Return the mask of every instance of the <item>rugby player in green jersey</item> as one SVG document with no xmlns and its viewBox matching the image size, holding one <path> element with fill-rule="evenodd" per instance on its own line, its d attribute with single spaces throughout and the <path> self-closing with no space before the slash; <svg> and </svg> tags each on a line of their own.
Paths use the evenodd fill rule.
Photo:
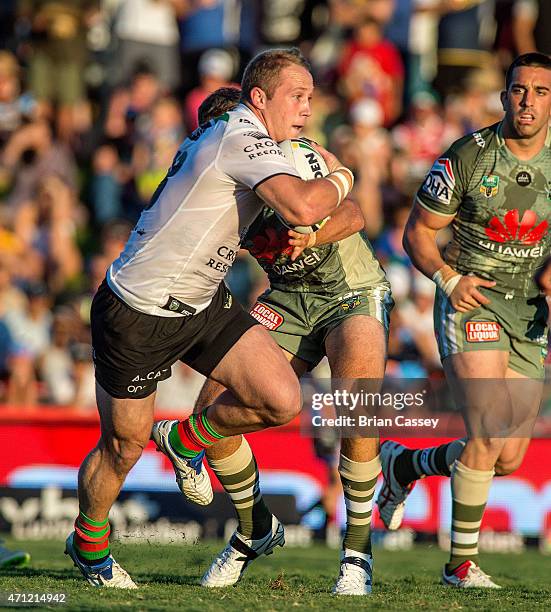
<svg viewBox="0 0 551 612">
<path fill-rule="evenodd" d="M 389 314 L 393 304 L 389 285 L 365 235 L 357 232 L 365 225 L 359 207 L 347 200 L 323 227 L 313 234 L 303 235 L 289 230 L 269 207 L 265 207 L 250 227 L 241 244 L 250 252 L 268 274 L 270 286 L 253 307 L 250 313 L 269 329 L 299 377 L 314 367 L 327 354 L 333 377 L 339 383 L 350 385 L 363 382 L 378 385 L 384 374 Z M 259 488 L 259 476 L 256 461 L 245 437 L 235 436 L 216 443 L 207 450 L 206 455 L 210 465 L 228 494 L 238 515 L 239 525 L 225 549 L 220 553 L 202 578 L 201 584 L 206 587 L 224 587 L 237 583 L 250 562 L 262 554 L 270 554 L 276 546 L 284 543 L 283 527 L 266 507 Z M 373 493 L 380 469 L 378 437 L 348 438 L 342 440 L 339 469 L 344 489 L 347 517 L 340 573 L 332 592 L 341 595 L 365 595 L 371 592 L 372 562 L 370 529 Z M 207 98 L 198 112 L 201 124 L 233 107 L 239 100 L 239 91 L 222 89 Z M 196 403 L 196 413 L 213 403 L 225 389 L 210 378 L 205 384 Z M 154 428 L 172 426 L 172 421 L 161 421 Z"/>
<path fill-rule="evenodd" d="M 533 420 L 539 408 L 547 344 L 547 304 L 534 279 L 551 248 L 551 133 L 549 129 L 551 106 L 551 58 L 538 52 L 519 56 L 507 70 L 506 89 L 500 96 L 506 116 L 498 123 L 457 140 L 434 164 L 418 192 L 405 232 L 404 245 L 415 266 L 437 284 L 434 312 L 435 330 L 445 374 L 450 387 L 461 392 L 460 402 L 469 438 L 429 449 L 410 449 L 389 440 L 382 445 L 381 458 L 385 480 L 377 501 L 383 522 L 392 530 L 401 525 L 405 499 L 417 479 L 434 474 L 451 475 L 452 500 L 451 553 L 442 575 L 443 584 L 459 587 L 500 588 L 478 566 L 478 543 L 479 531 L 493 476 L 510 474 L 520 466 L 527 449 Z M 436 233 L 451 224 L 452 237 L 442 256 L 436 244 Z"/>
</svg>

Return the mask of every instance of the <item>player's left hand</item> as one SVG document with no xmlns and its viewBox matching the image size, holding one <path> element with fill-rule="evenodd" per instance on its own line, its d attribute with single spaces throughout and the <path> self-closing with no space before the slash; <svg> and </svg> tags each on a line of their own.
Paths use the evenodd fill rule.
<svg viewBox="0 0 551 612">
<path fill-rule="evenodd" d="M 294 261 L 300 256 L 305 249 L 313 247 L 316 243 L 316 232 L 305 234 L 299 233 L 293 230 L 288 230 L 289 239 L 289 243 L 293 248 L 291 255 L 291 260 Z"/>
<path fill-rule="evenodd" d="M 544 263 L 542 267 L 535 273 L 534 279 L 540 290 L 547 296 L 551 296 L 551 257 L 549 257 Z"/>
</svg>

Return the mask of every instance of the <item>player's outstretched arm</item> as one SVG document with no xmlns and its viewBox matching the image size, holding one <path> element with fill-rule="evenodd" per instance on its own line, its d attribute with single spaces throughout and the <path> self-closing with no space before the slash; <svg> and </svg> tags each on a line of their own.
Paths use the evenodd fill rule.
<svg viewBox="0 0 551 612">
<path fill-rule="evenodd" d="M 325 224 L 318 231 L 308 234 L 303 234 L 290 229 L 288 233 L 290 237 L 289 244 L 294 247 L 291 256 L 292 261 L 296 260 L 305 249 L 318 245 L 327 244 L 341 240 L 363 229 L 364 225 L 364 220 L 360 206 L 351 200 L 346 199 Z"/>
<path fill-rule="evenodd" d="M 486 280 L 473 275 L 463 276 L 445 263 L 440 254 L 436 240 L 436 233 L 447 226 L 453 221 L 454 215 L 440 215 L 432 213 L 415 203 L 406 226 L 403 239 L 403 244 L 415 267 L 432 280 L 447 294 L 453 307 L 460 312 L 467 312 L 491 301 L 478 290 L 478 286 L 487 287 L 493 287 L 496 282 Z"/>
</svg>

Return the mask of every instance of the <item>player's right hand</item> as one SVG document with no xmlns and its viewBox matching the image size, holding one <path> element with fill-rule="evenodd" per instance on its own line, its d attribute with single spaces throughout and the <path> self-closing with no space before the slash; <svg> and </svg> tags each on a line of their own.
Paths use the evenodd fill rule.
<svg viewBox="0 0 551 612">
<path fill-rule="evenodd" d="M 448 298 L 456 311 L 464 313 L 484 305 L 490 304 L 491 300 L 484 296 L 477 288 L 482 287 L 491 288 L 495 286 L 497 282 L 488 280 L 472 275 L 463 275 Z"/>
<path fill-rule="evenodd" d="M 316 149 L 320 154 L 324 160 L 330 173 L 332 172 L 343 166 L 343 165 L 334 154 L 330 152 L 320 145 L 316 143 L 312 143 L 312 147 Z"/>
</svg>

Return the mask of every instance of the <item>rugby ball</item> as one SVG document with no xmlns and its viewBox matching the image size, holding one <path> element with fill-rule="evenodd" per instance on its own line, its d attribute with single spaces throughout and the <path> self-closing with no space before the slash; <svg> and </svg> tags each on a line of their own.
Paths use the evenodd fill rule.
<svg viewBox="0 0 551 612">
<path fill-rule="evenodd" d="M 329 172 L 325 162 L 319 153 L 312 147 L 307 139 L 301 138 L 284 140 L 279 145 L 290 164 L 296 169 L 303 180 L 310 180 L 326 176 Z M 308 234 L 318 231 L 329 219 L 329 217 L 311 225 L 305 226 L 294 226 L 290 224 L 279 215 L 277 215 L 285 226 L 299 233 Z"/>
</svg>

